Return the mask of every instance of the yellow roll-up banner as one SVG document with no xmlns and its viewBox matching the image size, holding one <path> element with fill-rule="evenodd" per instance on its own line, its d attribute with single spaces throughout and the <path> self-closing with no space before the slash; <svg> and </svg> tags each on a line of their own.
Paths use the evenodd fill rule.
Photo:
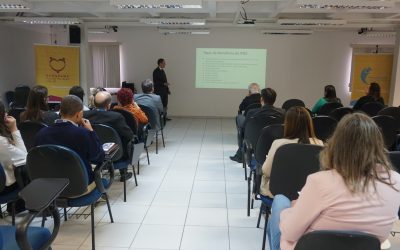
<svg viewBox="0 0 400 250">
<path fill-rule="evenodd" d="M 80 47 L 67 46 L 35 45 L 35 59 L 36 83 L 47 87 L 49 91 L 49 95 L 63 97 L 68 94 L 70 88 L 75 85 L 80 85 Z"/>
<path fill-rule="evenodd" d="M 389 99 L 391 78 L 392 73 L 393 55 L 391 54 L 354 54 L 352 61 L 352 74 L 351 78 L 352 90 L 351 99 L 352 101 L 357 100 L 368 92 L 369 85 L 371 82 L 375 82 L 379 84 L 381 88 L 381 95 L 387 105 Z"/>
</svg>

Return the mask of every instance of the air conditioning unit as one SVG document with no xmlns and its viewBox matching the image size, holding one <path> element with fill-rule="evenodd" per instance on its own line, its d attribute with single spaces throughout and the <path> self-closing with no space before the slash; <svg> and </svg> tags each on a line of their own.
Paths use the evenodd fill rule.
<svg viewBox="0 0 400 250">
<path fill-rule="evenodd" d="M 261 34 L 266 35 L 309 35 L 313 34 L 313 31 L 311 30 L 263 30 L 262 29 Z"/>
<path fill-rule="evenodd" d="M 337 20 L 317 19 L 278 19 L 277 22 L 279 25 L 292 26 L 339 26 L 344 25 L 348 22 L 345 20 Z"/>
<path fill-rule="evenodd" d="M 395 6 L 395 1 L 391 0 L 353 0 L 297 0 L 297 5 L 301 8 L 324 9 L 353 9 L 355 10 L 360 9 L 375 10 L 391 8 Z"/>
</svg>

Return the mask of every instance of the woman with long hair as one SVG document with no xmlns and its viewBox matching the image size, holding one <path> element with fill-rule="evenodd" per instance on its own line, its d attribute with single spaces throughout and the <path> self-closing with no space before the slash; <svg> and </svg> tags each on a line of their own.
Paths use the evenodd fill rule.
<svg viewBox="0 0 400 250">
<path fill-rule="evenodd" d="M 381 91 L 380 86 L 378 83 L 374 82 L 372 82 L 369 87 L 367 95 L 364 96 L 359 99 L 355 104 L 353 108 L 354 110 L 358 110 L 359 109 L 365 104 L 371 102 L 377 102 L 382 104 L 383 106 L 384 104 L 384 100 L 381 96 Z"/>
<path fill-rule="evenodd" d="M 284 138 L 275 140 L 272 144 L 265 161 L 262 167 L 262 179 L 261 183 L 260 190 L 261 195 L 270 197 L 271 199 L 273 196 L 269 189 L 269 180 L 271 172 L 272 167 L 272 163 L 274 158 L 275 153 L 280 146 L 287 144 L 293 143 L 308 144 L 312 144 L 323 145 L 322 141 L 316 138 L 314 131 L 313 123 L 310 115 L 308 110 L 303 107 L 296 106 L 291 108 L 287 111 L 285 115 L 284 128 Z"/>
<path fill-rule="evenodd" d="M 369 116 L 359 113 L 355 113 L 346 116 L 340 121 L 333 135 L 328 141 L 326 146 L 320 154 L 320 159 L 322 171 L 309 175 L 297 201 L 291 201 L 283 195 L 275 195 L 271 210 L 271 216 L 268 223 L 268 232 L 271 250 L 292 250 L 301 236 L 309 231 L 323 230 L 359 231 L 374 235 L 382 242 L 388 237 L 393 224 L 398 218 L 398 211 L 400 204 L 400 175 L 393 170 L 386 154 L 384 141 L 379 128 Z"/>
<path fill-rule="evenodd" d="M 312 112 L 317 114 L 321 107 L 327 103 L 336 102 L 341 103 L 341 101 L 336 95 L 336 90 L 334 86 L 332 85 L 326 85 L 324 88 L 324 97 L 321 98 L 317 101 L 312 109 Z"/>
<path fill-rule="evenodd" d="M 46 87 L 39 85 L 35 85 L 30 91 L 27 104 L 26 111 L 22 112 L 20 118 L 20 123 L 28 120 L 30 121 L 42 123 L 49 125 L 53 124 L 55 120 L 60 117 L 54 112 L 48 110 L 47 100 L 48 96 L 48 91 Z"/>
<path fill-rule="evenodd" d="M 20 133 L 16 125 L 16 120 L 12 116 L 8 116 L 5 110 L 4 104 L 0 100 L 0 162 L 4 170 L 6 178 L 6 185 L 2 193 L 7 193 L 12 191 L 16 189 L 17 185 L 16 180 L 14 174 L 14 167 L 25 165 L 26 161 L 27 151 L 26 149 Z"/>
</svg>

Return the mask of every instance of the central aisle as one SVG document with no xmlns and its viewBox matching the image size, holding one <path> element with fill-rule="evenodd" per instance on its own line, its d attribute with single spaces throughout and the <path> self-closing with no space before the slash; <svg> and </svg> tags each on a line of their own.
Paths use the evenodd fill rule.
<svg viewBox="0 0 400 250">
<path fill-rule="evenodd" d="M 200 250 L 261 250 L 262 230 L 256 228 L 258 209 L 253 209 L 251 218 L 246 216 L 246 197 L 247 187 L 242 166 L 229 160 L 229 155 L 233 155 L 236 149 L 236 131 L 233 119 L 203 119 L 175 118 L 165 127 L 166 148 L 159 148 L 159 154 L 155 155 L 155 146 L 151 147 L 149 166 L 143 154 L 138 180 L 139 186 L 135 187 L 133 180 L 128 181 L 127 202 L 122 202 L 122 183 L 115 181 L 109 193 L 110 195 L 115 223 L 111 225 L 104 203 L 96 207 L 96 249 L 171 249 Z M 63 224 L 53 249 L 90 249 L 90 219 L 72 218 Z"/>
</svg>

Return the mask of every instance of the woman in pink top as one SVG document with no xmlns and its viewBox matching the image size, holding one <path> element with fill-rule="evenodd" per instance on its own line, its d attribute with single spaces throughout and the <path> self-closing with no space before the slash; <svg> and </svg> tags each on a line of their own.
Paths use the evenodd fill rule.
<svg viewBox="0 0 400 250">
<path fill-rule="evenodd" d="M 383 140 L 380 130 L 370 117 L 363 114 L 359 113 L 345 116 L 339 123 L 332 137 L 328 142 L 326 148 L 320 153 L 320 159 L 323 171 L 310 175 L 297 200 L 292 202 L 282 195 L 275 196 L 271 210 L 271 214 L 267 230 L 271 250 L 292 250 L 301 236 L 308 232 L 318 230 L 334 230 L 359 231 L 375 235 L 382 242 L 388 237 L 394 221 L 398 219 L 398 212 L 400 204 L 400 175 L 392 170 L 392 167 L 387 158 Z"/>
</svg>

